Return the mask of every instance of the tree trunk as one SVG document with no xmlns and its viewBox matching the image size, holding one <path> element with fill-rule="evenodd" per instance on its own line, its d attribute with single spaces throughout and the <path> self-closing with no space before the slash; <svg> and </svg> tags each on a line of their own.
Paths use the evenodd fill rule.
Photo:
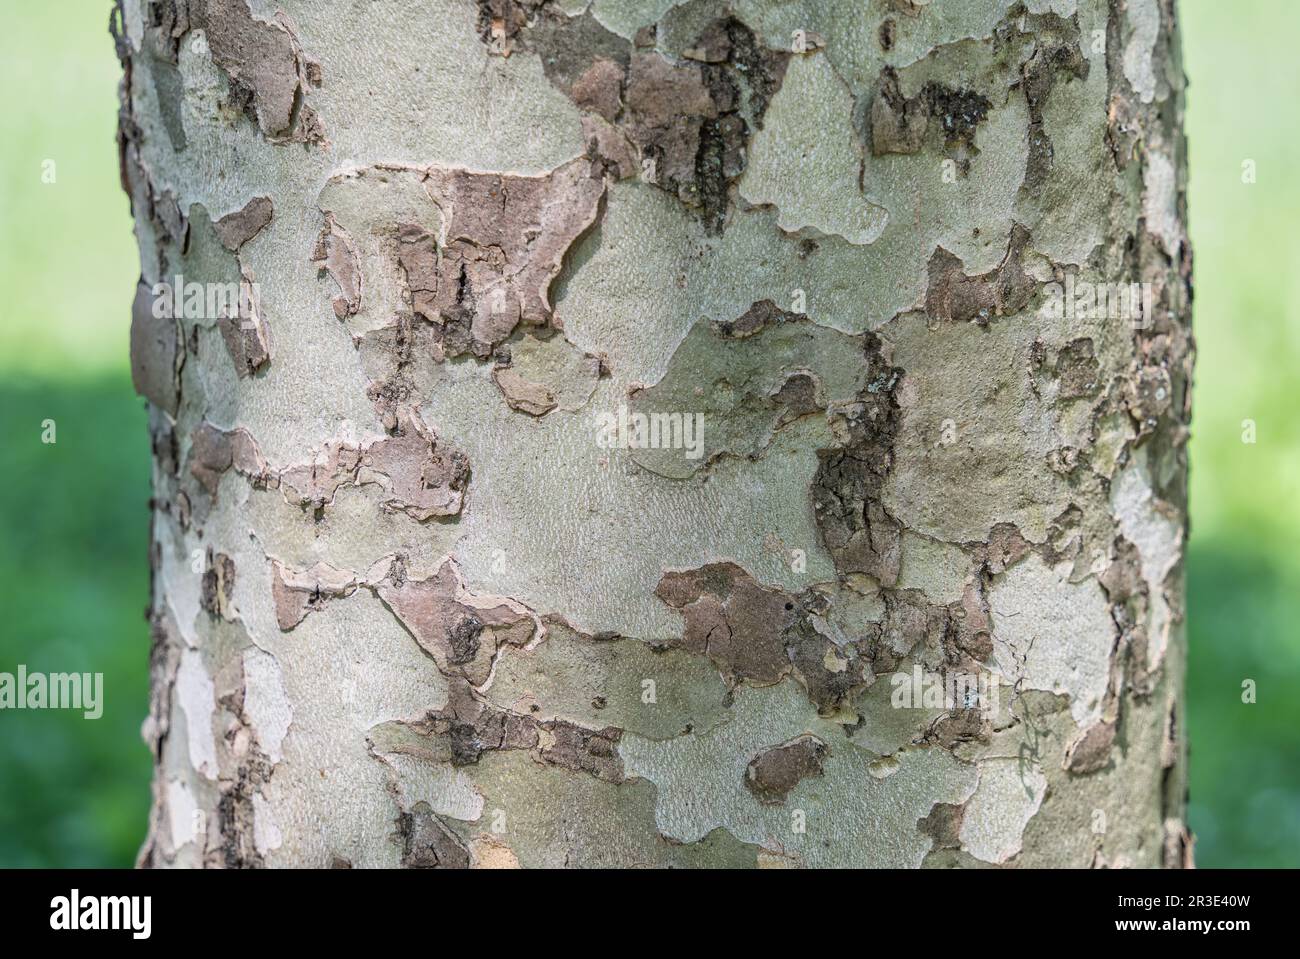
<svg viewBox="0 0 1300 959">
<path fill-rule="evenodd" d="M 1172 0 L 436 0 L 375 4 L 256 0 L 123 0 L 112 22 L 125 73 L 119 147 L 143 262 L 132 325 L 132 373 L 149 406 L 154 455 L 152 705 L 143 732 L 157 760 L 151 827 L 140 861 L 151 866 L 909 866 L 1188 865 L 1182 561 L 1191 355 L 1181 68 Z"/>
</svg>

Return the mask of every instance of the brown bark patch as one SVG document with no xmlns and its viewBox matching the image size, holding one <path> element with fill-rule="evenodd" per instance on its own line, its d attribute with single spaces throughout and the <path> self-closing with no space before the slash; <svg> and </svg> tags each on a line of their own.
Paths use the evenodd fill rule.
<svg viewBox="0 0 1300 959">
<path fill-rule="evenodd" d="M 919 153 L 924 146 L 931 119 L 937 120 L 946 148 L 958 150 L 964 173 L 969 167 L 969 154 L 975 151 L 975 134 L 979 124 L 987 118 L 993 102 L 975 90 L 953 88 L 933 81 L 928 83 L 913 97 L 904 96 L 896 69 L 886 66 L 881 72 L 870 110 L 870 144 L 873 155 Z M 886 27 L 882 24 L 882 43 Z"/>
<path fill-rule="evenodd" d="M 471 859 L 469 851 L 463 843 L 425 803 L 417 803 L 413 811 L 400 813 L 398 819 L 398 837 L 402 847 L 401 863 L 404 868 L 419 869 L 460 869 L 469 867 Z"/>
<path fill-rule="evenodd" d="M 897 582 L 901 560 L 900 525 L 885 509 L 881 499 L 884 483 L 892 470 L 901 415 L 895 393 L 903 371 L 890 365 L 882 353 L 882 341 L 874 334 L 865 335 L 864 357 L 869 373 L 867 385 L 852 404 L 838 413 L 840 430 L 846 441 L 831 449 L 818 450 L 819 466 L 811 488 L 816 522 L 837 570 L 842 573 L 865 572 L 886 587 Z"/>
<path fill-rule="evenodd" d="M 340 440 L 329 441 L 311 461 L 276 470 L 269 468 L 251 435 L 241 428 L 225 432 L 205 421 L 192 433 L 188 470 L 210 497 L 215 498 L 222 474 L 232 468 L 258 486 L 281 489 L 287 501 L 319 510 L 332 503 L 339 488 L 375 485 L 385 491 L 381 506 L 387 512 L 400 512 L 420 521 L 459 514 L 470 474 L 468 459 L 459 451 L 440 441 L 415 413 L 407 412 L 398 421 L 393 435 L 356 444 Z"/>
<path fill-rule="evenodd" d="M 506 645 L 523 646 L 534 636 L 535 623 L 532 617 L 505 603 L 488 605 L 488 601 L 471 602 L 452 563 L 446 561 L 433 576 L 422 580 L 408 579 L 399 562 L 375 590 L 381 599 L 446 675 L 460 677 L 476 686 L 486 683 L 499 648 Z"/>
<path fill-rule="evenodd" d="M 802 315 L 783 310 L 770 300 L 756 301 L 744 314 L 734 320 L 718 321 L 713 324 L 714 330 L 722 337 L 728 339 L 742 339 L 758 333 L 771 326 L 804 318 Z"/>
<path fill-rule="evenodd" d="M 589 12 L 570 17 L 540 0 L 479 0 L 479 34 L 492 52 L 507 57 L 519 48 L 537 53 L 552 84 L 592 118 L 599 118 L 606 127 L 584 126 L 594 152 L 622 177 L 631 174 L 628 151 L 618 140 L 625 140 L 640 158 L 643 178 L 677 197 L 714 232 L 722 230 L 730 204 L 730 189 L 743 173 L 752 124 L 760 128 L 769 103 L 782 82 L 790 54 L 767 48 L 742 21 L 726 15 L 708 23 L 679 59 L 672 59 L 655 50 L 655 27 L 647 27 L 633 44 L 605 29 Z"/>
<path fill-rule="evenodd" d="M 270 196 L 259 196 L 251 199 L 239 210 L 225 215 L 214 223 L 214 228 L 222 244 L 227 250 L 234 252 L 258 234 L 272 219 L 274 206 Z"/>
<path fill-rule="evenodd" d="M 212 554 L 209 549 L 208 562 L 202 577 L 200 599 L 202 608 L 212 615 L 232 621 L 235 617 L 232 598 L 236 573 L 234 562 L 229 556 L 223 553 Z"/>
<path fill-rule="evenodd" d="M 358 587 L 357 579 L 347 571 L 338 569 L 325 563 L 318 563 L 305 570 L 294 570 L 273 559 L 272 564 L 272 594 L 278 625 L 282 631 L 289 631 L 303 621 L 308 614 L 321 608 L 328 599 L 347 597 Z"/>
<path fill-rule="evenodd" d="M 937 246 L 928 263 L 928 287 L 925 300 L 925 310 L 932 317 L 943 322 L 974 322 L 984 327 L 994 318 L 1018 313 L 1027 306 L 1036 287 L 1035 281 L 1024 272 L 1021 258 L 1028 247 L 1029 231 L 1017 223 L 1012 229 L 1006 256 L 996 268 L 984 274 L 969 276 L 964 272 L 961 259 L 941 247 Z"/>
<path fill-rule="evenodd" d="M 463 766 L 476 764 L 486 752 L 528 750 L 535 761 L 587 774 L 603 781 L 616 783 L 624 781 L 623 764 L 617 748 L 624 731 L 615 727 L 592 729 L 559 719 L 543 721 L 484 702 L 463 678 L 453 678 L 448 705 L 415 721 L 393 724 L 403 731 L 402 744 L 394 748 L 428 759 Z"/>
<path fill-rule="evenodd" d="M 1094 395 L 1101 389 L 1100 366 L 1096 358 L 1094 344 L 1091 338 L 1077 338 L 1068 343 L 1059 351 L 1054 371 L 1060 386 L 1060 398 L 1065 399 L 1076 399 Z"/>
<path fill-rule="evenodd" d="M 469 478 L 469 463 L 464 454 L 439 441 L 415 414 L 407 414 L 399 421 L 394 435 L 356 445 L 340 441 L 329 442 L 313 462 L 289 467 L 280 472 L 279 480 L 287 498 L 318 508 L 332 502 L 338 489 L 345 486 L 379 485 L 385 492 L 382 508 L 390 512 L 401 512 L 421 521 L 436 517 L 454 516 L 460 512 Z"/>
<path fill-rule="evenodd" d="M 961 847 L 960 833 L 965 811 L 964 805 L 944 803 L 936 803 L 927 815 L 917 822 L 919 832 L 933 840 L 933 849 L 957 849 Z"/>
<path fill-rule="evenodd" d="M 1014 10 L 995 30 L 995 36 L 1004 41 L 1016 36 L 1032 38 L 1033 50 L 1021 67 L 1021 88 L 1025 96 L 1029 115 L 1029 150 L 1022 190 L 1031 194 L 1040 191 L 1052 169 L 1055 148 L 1045 127 L 1043 109 L 1057 82 L 1062 78 L 1086 79 L 1089 72 L 1089 63 L 1080 46 L 1080 32 L 1076 15 L 1067 19 L 1053 13 L 1031 14 Z"/>
<path fill-rule="evenodd" d="M 825 743 L 809 734 L 762 751 L 751 760 L 746 769 L 744 785 L 763 804 L 781 804 L 802 779 L 823 775 L 824 759 L 829 750 Z"/>
<path fill-rule="evenodd" d="M 233 316 L 224 311 L 217 321 L 218 328 L 239 378 L 245 378 L 255 374 L 269 363 L 271 354 L 269 330 L 260 310 L 250 272 L 246 268 L 241 275 L 239 300 Z"/>
<path fill-rule="evenodd" d="M 484 359 L 520 325 L 546 326 L 553 317 L 548 288 L 561 270 L 566 252 L 597 221 L 605 184 L 588 160 L 579 158 L 541 177 L 473 173 L 462 170 L 429 169 L 426 181 L 433 195 L 445 198 L 443 234 L 452 239 L 432 257 L 426 241 L 403 262 L 409 278 L 415 267 L 414 312 L 452 334 L 469 323 L 468 345 L 454 335 L 444 335 L 444 352 L 452 357 L 468 350 Z"/>
<path fill-rule="evenodd" d="M 886 67 L 882 70 L 870 111 L 871 150 L 874 155 L 918 153 L 923 146 L 929 119 L 929 111 L 921 96 L 907 98 L 902 93 L 897 73 L 893 67 Z"/>
<path fill-rule="evenodd" d="M 363 277 L 358 253 L 350 235 L 336 223 L 332 214 L 326 212 L 324 225 L 313 252 L 312 261 L 318 264 L 320 270 L 328 273 L 340 290 L 333 296 L 332 303 L 335 314 L 340 320 L 353 315 L 360 309 L 363 287 Z"/>
<path fill-rule="evenodd" d="M 1064 768 L 1073 773 L 1082 775 L 1098 771 L 1106 766 L 1110 760 L 1110 752 L 1116 736 L 1116 725 L 1112 722 L 1101 721 L 1094 724 L 1082 731 L 1068 746 L 1064 761 Z"/>
<path fill-rule="evenodd" d="M 685 572 L 665 572 L 656 589 L 656 595 L 684 617 L 683 637 L 670 644 L 711 659 L 731 685 L 745 680 L 757 685 L 772 685 L 793 674 L 805 687 L 811 701 L 824 711 L 831 712 L 863 684 L 863 669 L 855 647 L 841 647 L 817 630 L 816 619 L 825 600 L 816 593 L 797 595 L 761 586 L 744 569 L 733 563 L 718 563 Z"/>
<path fill-rule="evenodd" d="M 320 83 L 320 66 L 303 53 L 291 20 L 279 11 L 268 21 L 254 17 L 246 0 L 201 0 L 188 6 L 191 27 L 204 29 L 213 60 L 228 78 L 232 103 L 247 113 L 265 137 L 275 140 L 298 139 L 318 142 L 324 139 L 319 117 L 302 101 L 310 85 Z"/>
<path fill-rule="evenodd" d="M 262 481 L 267 472 L 266 465 L 251 435 L 241 428 L 225 432 L 205 421 L 192 432 L 188 462 L 190 473 L 210 496 L 215 499 L 222 474 L 231 469 L 256 482 Z"/>
</svg>

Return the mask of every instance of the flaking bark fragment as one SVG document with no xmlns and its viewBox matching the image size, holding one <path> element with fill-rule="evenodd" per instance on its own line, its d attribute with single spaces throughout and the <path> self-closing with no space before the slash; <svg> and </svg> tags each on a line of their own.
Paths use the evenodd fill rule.
<svg viewBox="0 0 1300 959">
<path fill-rule="evenodd" d="M 401 311 L 392 325 L 367 332 L 355 340 L 368 378 L 367 396 L 371 400 L 386 431 L 394 432 L 401 421 L 412 414 L 422 394 L 422 386 L 435 377 L 433 365 L 443 359 L 442 342 L 437 328 L 408 312 Z M 468 330 L 464 344 L 468 346 Z"/>
<path fill-rule="evenodd" d="M 223 431 L 204 421 L 192 435 L 188 469 L 210 498 L 215 498 L 222 474 L 232 468 L 257 487 L 280 489 L 288 502 L 318 510 L 332 503 L 339 488 L 376 485 L 385 493 L 380 507 L 386 511 L 404 513 L 419 521 L 459 514 L 469 480 L 469 463 L 464 454 L 439 440 L 415 413 L 408 412 L 398 421 L 394 434 L 357 443 L 340 440 L 329 441 L 311 461 L 278 469 L 269 467 L 247 430 Z"/>
<path fill-rule="evenodd" d="M 437 291 L 433 304 L 421 298 L 420 306 L 436 306 L 436 312 L 424 319 L 454 328 L 462 317 L 470 318 L 471 348 L 476 357 L 485 358 L 520 325 L 545 326 L 551 321 L 550 285 L 559 274 L 567 251 L 597 220 L 606 186 L 587 160 L 579 158 L 540 178 L 430 168 L 425 181 L 432 194 L 443 199 L 445 246 L 440 249 L 436 275 L 418 275 L 420 284 Z M 448 356 L 460 351 L 447 349 Z"/>
<path fill-rule="evenodd" d="M 1054 372 L 1060 384 L 1060 398 L 1065 399 L 1077 399 L 1094 395 L 1101 389 L 1100 366 L 1096 358 L 1093 340 L 1085 337 L 1072 340 L 1059 350 Z"/>
<path fill-rule="evenodd" d="M 782 309 L 770 300 L 763 300 L 754 303 L 746 312 L 736 319 L 716 322 L 713 327 L 720 336 L 730 339 L 742 339 L 760 332 L 771 326 L 799 319 L 803 316 Z"/>
<path fill-rule="evenodd" d="M 782 82 L 790 54 L 762 44 L 748 26 L 729 14 L 710 21 L 676 59 L 656 50 L 653 25 L 634 44 L 606 30 L 588 11 L 570 17 L 543 0 L 480 0 L 480 37 L 497 55 L 510 56 L 517 48 L 537 53 L 551 82 L 587 114 L 583 127 L 596 154 L 621 177 L 635 170 L 622 140 L 631 145 L 647 181 L 670 193 L 698 215 L 712 233 L 722 231 L 730 205 L 730 191 L 744 171 L 751 128 L 761 128 L 763 115 Z M 586 118 L 598 119 L 600 124 L 587 124 Z"/>
<path fill-rule="evenodd" d="M 805 315 L 784 311 L 769 300 L 758 301 L 735 320 L 697 322 L 677 348 L 663 377 L 653 387 L 632 386 L 628 393 L 633 416 L 644 416 L 644 430 L 651 438 L 630 454 L 635 464 L 667 478 L 684 479 L 716 467 L 724 456 L 744 456 L 756 461 L 768 453 L 779 431 L 800 418 L 826 411 L 823 418 L 833 433 L 868 385 L 871 372 L 858 358 L 865 348 L 865 336 L 851 336 L 818 324 Z M 653 441 L 655 430 L 665 436 L 678 432 L 682 443 Z"/>
<path fill-rule="evenodd" d="M 312 261 L 318 264 L 321 270 L 327 272 L 338 286 L 339 292 L 333 296 L 332 303 L 335 315 L 341 320 L 357 313 L 361 304 L 364 280 L 355 244 L 346 231 L 339 227 L 331 213 L 326 212 L 324 225 L 312 254 Z"/>
<path fill-rule="evenodd" d="M 462 842 L 424 802 L 418 803 L 411 812 L 400 812 L 397 823 L 402 852 L 402 868 L 423 869 L 458 869 L 469 868 L 471 861 L 470 852 Z"/>
<path fill-rule="evenodd" d="M 624 128 L 643 158 L 650 158 L 656 166 L 654 182 L 678 197 L 687 206 L 697 210 L 706 226 L 716 233 L 723 228 L 731 202 L 730 191 L 744 172 L 752 124 L 761 129 L 763 116 L 784 75 L 790 54 L 769 50 L 758 43 L 752 31 L 740 21 L 730 17 L 708 25 L 692 47 L 703 62 L 688 60 L 670 61 L 657 51 L 635 52 L 632 57 L 626 83 Z"/>
<path fill-rule="evenodd" d="M 772 685 L 792 675 L 804 686 L 811 701 L 823 712 L 833 712 L 864 684 L 864 665 L 854 645 L 840 646 L 819 628 L 820 615 L 825 612 L 823 596 L 813 591 L 799 596 L 763 586 L 735 563 L 719 563 L 688 571 L 665 573 L 656 588 L 655 595 L 683 616 L 684 628 L 681 638 L 665 644 L 708 657 L 731 686 L 746 681 L 759 686 Z"/>
<path fill-rule="evenodd" d="M 985 712 L 977 708 L 958 708 L 939 718 L 932 724 L 923 737 L 925 742 L 936 744 L 944 749 L 951 750 L 962 743 L 985 743 L 990 740 L 992 732 L 992 722 Z"/>
<path fill-rule="evenodd" d="M 477 0 L 479 37 L 483 42 L 507 57 L 513 52 L 513 44 L 522 29 L 526 26 L 531 15 L 548 4 L 549 0 Z"/>
<path fill-rule="evenodd" d="M 151 640 L 150 653 L 150 696 L 148 713 L 141 730 L 142 737 L 156 760 L 161 757 L 163 745 L 170 731 L 173 695 L 176 674 L 179 667 L 181 643 L 175 624 L 169 613 L 153 612 L 149 619 Z"/>
<path fill-rule="evenodd" d="M 1016 314 L 1028 305 L 1038 284 L 1025 272 L 1022 260 L 1029 243 L 1029 231 L 1019 223 L 1012 228 L 1006 255 L 998 267 L 984 274 L 969 276 L 964 272 L 962 260 L 941 247 L 937 246 L 928 263 L 928 285 L 925 301 L 926 313 L 938 320 L 948 322 L 973 322 L 986 327 L 993 318 Z"/>
<path fill-rule="evenodd" d="M 446 762 L 459 767 L 476 765 L 485 753 L 504 751 L 528 751 L 536 762 L 580 772 L 609 783 L 624 782 L 624 769 L 617 747 L 624 731 L 615 727 L 589 728 L 561 719 L 540 721 L 531 716 L 504 709 L 484 701 L 465 679 L 452 676 L 449 703 L 444 709 L 429 712 L 417 721 L 393 723 L 372 732 L 372 749 L 407 754 L 429 761 Z"/>
<path fill-rule="evenodd" d="M 254 796 L 271 775 L 270 765 L 250 745 L 249 752 L 236 767 L 232 776 L 219 781 L 216 815 L 209 827 L 205 864 L 206 868 L 246 869 L 263 867 L 264 859 L 257 847 Z M 237 728 L 230 733 L 232 739 L 240 734 Z"/>
<path fill-rule="evenodd" d="M 239 378 L 253 376 L 269 363 L 271 358 L 270 334 L 261 310 L 251 272 L 246 268 L 241 272 L 240 289 L 240 300 L 233 316 L 225 309 L 217 320 L 217 326 Z"/>
<path fill-rule="evenodd" d="M 1080 732 L 1067 748 L 1063 767 L 1073 773 L 1081 775 L 1097 772 L 1102 769 L 1109 763 L 1111 750 L 1116 734 L 1116 726 L 1114 722 L 1101 721 L 1092 725 Z"/>
<path fill-rule="evenodd" d="M 876 93 L 872 101 L 870 112 L 871 148 L 874 155 L 918 153 L 923 146 L 929 118 L 929 110 L 922 96 L 907 98 L 902 94 L 896 69 L 886 66 L 881 73 Z"/>
<path fill-rule="evenodd" d="M 493 370 L 493 378 L 505 397 L 508 406 L 512 409 L 534 416 L 542 416 L 556 408 L 557 404 L 555 396 L 545 385 L 529 381 L 520 375 L 518 371 L 507 365 L 496 365 Z"/>
<path fill-rule="evenodd" d="M 371 313 L 391 307 L 396 324 L 403 322 L 401 314 L 410 313 L 411 339 L 424 339 L 423 325 L 432 332 L 431 352 L 436 361 L 469 354 L 484 361 L 520 326 L 547 327 L 553 323 L 550 286 L 560 274 L 568 251 L 600 220 L 606 186 L 602 169 L 586 157 L 578 157 L 541 176 L 475 172 L 458 168 L 378 165 L 332 178 L 321 200 L 324 222 L 312 259 L 331 275 L 340 292 L 333 299 L 334 313 L 344 321 L 360 312 L 366 283 L 362 269 L 391 270 L 402 287 L 404 303 L 366 305 Z M 346 196 L 347 223 L 340 223 L 331 197 L 354 191 L 379 191 L 394 178 L 428 198 L 413 210 L 358 217 L 355 211 L 366 207 Z"/>
<path fill-rule="evenodd" d="M 267 138 L 276 141 L 296 139 L 320 143 L 324 138 L 323 129 L 314 110 L 303 102 L 308 88 L 320 79 L 320 67 L 303 53 L 291 20 L 278 10 L 270 21 L 254 17 L 246 0 L 198 0 L 189 5 L 190 26 L 204 29 L 213 60 L 228 77 L 233 102 L 247 112 Z"/>
<path fill-rule="evenodd" d="M 961 146 L 970 151 L 974 149 L 974 137 L 978 125 L 985 120 L 993 104 L 988 98 L 973 90 L 955 89 L 933 81 L 924 86 L 922 94 L 929 108 L 930 116 L 938 121 L 944 134 L 946 144 L 950 147 Z"/>
<path fill-rule="evenodd" d="M 570 92 L 575 104 L 583 111 L 596 114 L 608 123 L 614 124 L 622 107 L 622 87 L 625 69 L 618 63 L 610 59 L 598 58 L 575 81 Z"/>
<path fill-rule="evenodd" d="M 822 776 L 824 760 L 829 751 L 826 744 L 814 736 L 806 735 L 765 750 L 754 757 L 745 769 L 744 786 L 763 804 L 782 804 L 794 788 L 805 778 Z"/>
<path fill-rule="evenodd" d="M 262 482 L 267 473 L 267 467 L 251 435 L 243 428 L 225 432 L 204 420 L 192 433 L 188 459 L 189 471 L 211 498 L 215 499 L 221 477 L 226 471 L 231 469 L 255 482 Z"/>
<path fill-rule="evenodd" d="M 853 403 L 838 412 L 837 431 L 845 438 L 839 446 L 817 451 L 819 466 L 811 488 L 816 523 L 837 570 L 842 574 L 865 573 L 887 587 L 897 581 L 900 563 L 900 526 L 883 505 L 881 496 L 885 481 L 893 469 L 896 438 L 902 417 L 895 393 L 904 371 L 887 362 L 880 337 L 868 333 L 864 339 L 864 360 L 868 370 L 867 384 Z"/>
<path fill-rule="evenodd" d="M 390 512 L 402 512 L 420 521 L 459 514 L 469 477 L 469 464 L 464 454 L 440 442 L 414 413 L 398 423 L 396 435 L 357 444 L 331 440 L 312 463 L 288 467 L 279 473 L 279 482 L 287 498 L 317 508 L 332 502 L 338 489 L 345 486 L 379 485 L 386 493 L 382 508 Z"/>
<path fill-rule="evenodd" d="M 1123 398 L 1125 406 L 1135 425 L 1139 439 L 1152 434 L 1163 419 L 1172 410 L 1174 392 L 1173 381 L 1168 368 L 1162 364 L 1152 363 L 1137 368 L 1125 381 Z"/>
<path fill-rule="evenodd" d="M 991 529 L 987 542 L 975 546 L 976 559 L 987 573 L 994 575 L 1001 574 L 1025 557 L 1030 551 L 1031 546 L 1013 523 L 997 523 Z"/>
<path fill-rule="evenodd" d="M 1044 123 L 1044 107 L 1055 86 L 1062 78 L 1085 80 L 1091 67 L 1080 46 L 1080 32 L 1077 13 L 1066 19 L 1054 13 L 1028 14 L 1022 4 L 1017 4 L 998 27 L 995 36 L 999 44 L 1015 39 L 1033 43 L 1032 52 L 1021 66 L 1021 86 L 1029 111 L 1029 152 L 1022 189 L 1023 193 L 1034 194 L 1040 192 L 1052 170 L 1054 147 Z"/>
<path fill-rule="evenodd" d="M 273 216 L 274 204 L 269 196 L 259 196 L 251 199 L 239 210 L 225 215 L 214 223 L 214 228 L 223 246 L 231 252 L 236 252 L 245 243 L 252 239 L 269 223 Z"/>
<path fill-rule="evenodd" d="M 969 172 L 970 158 L 976 151 L 974 140 L 978 126 L 986 119 L 993 104 L 987 97 L 974 90 L 953 88 L 934 81 L 927 82 L 918 93 L 911 98 L 904 96 L 896 69 L 888 66 L 882 69 L 870 108 L 870 147 L 873 155 L 902 154 L 918 154 L 924 148 L 931 119 L 936 120 L 943 137 L 943 146 L 957 155 L 963 173 Z"/>
<path fill-rule="evenodd" d="M 917 822 L 917 829 L 924 835 L 932 839 L 933 843 L 932 851 L 945 850 L 955 850 L 961 847 L 960 833 L 965 811 L 964 805 L 948 803 L 936 803 L 927 815 Z"/>
<path fill-rule="evenodd" d="M 438 298 L 439 286 L 439 257 L 436 237 L 429 231 L 415 224 L 397 224 L 397 260 L 405 275 L 407 288 L 411 297 L 410 308 L 416 316 L 427 321 L 436 321 L 439 316 Z"/>
<path fill-rule="evenodd" d="M 454 564 L 448 561 L 431 577 L 421 580 L 409 579 L 401 562 L 395 563 L 385 579 L 376 586 L 377 595 L 433 659 L 444 674 L 461 678 L 474 686 L 482 685 L 488 678 L 499 649 L 506 645 L 523 646 L 533 637 L 537 624 L 527 612 L 505 602 L 488 605 L 492 600 L 472 598 L 466 593 Z"/>
<path fill-rule="evenodd" d="M 320 609 L 328 599 L 346 597 L 356 590 L 358 583 L 355 575 L 325 563 L 318 563 L 305 570 L 297 570 L 285 566 L 277 560 L 272 560 L 272 594 L 278 626 L 283 631 L 293 630 L 309 613 Z"/>
<path fill-rule="evenodd" d="M 203 574 L 200 601 L 202 608 L 212 615 L 228 620 L 236 619 L 232 598 L 236 573 L 234 562 L 229 556 L 223 553 L 214 554 L 209 549 L 208 560 Z"/>
</svg>

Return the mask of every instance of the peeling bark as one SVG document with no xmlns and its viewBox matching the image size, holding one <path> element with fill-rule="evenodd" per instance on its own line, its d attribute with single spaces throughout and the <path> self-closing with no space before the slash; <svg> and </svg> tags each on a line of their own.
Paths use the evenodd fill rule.
<svg viewBox="0 0 1300 959">
<path fill-rule="evenodd" d="M 813 737 L 802 737 L 788 743 L 768 749 L 754 758 L 747 767 L 745 785 L 760 801 L 769 804 L 783 803 L 786 797 L 800 781 L 811 776 L 820 776 L 823 772 L 823 758 L 827 750 L 826 745 Z"/>
<path fill-rule="evenodd" d="M 153 483 L 150 708 L 142 730 L 157 763 L 144 866 L 502 868 L 554 866 L 1188 866 L 1182 564 L 1192 351 L 1180 54 L 1171 0 L 999 0 L 953 7 L 911 2 L 448 0 L 406 4 L 153 0 L 117 4 L 110 24 L 123 69 L 118 146 L 142 259 L 131 324 L 132 381 L 149 404 Z"/>
</svg>

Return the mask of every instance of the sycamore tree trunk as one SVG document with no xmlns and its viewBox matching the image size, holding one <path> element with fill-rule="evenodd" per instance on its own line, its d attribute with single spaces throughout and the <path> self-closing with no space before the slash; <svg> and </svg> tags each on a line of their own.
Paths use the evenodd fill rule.
<svg viewBox="0 0 1300 959">
<path fill-rule="evenodd" d="M 111 23 L 124 71 L 119 148 L 143 263 L 132 324 L 132 373 L 149 406 L 154 455 L 152 704 L 143 732 L 157 760 L 151 827 L 140 861 L 149 866 L 1186 866 L 1183 557 L 1191 352 L 1181 68 L 1173 0 L 120 0 Z"/>
</svg>

